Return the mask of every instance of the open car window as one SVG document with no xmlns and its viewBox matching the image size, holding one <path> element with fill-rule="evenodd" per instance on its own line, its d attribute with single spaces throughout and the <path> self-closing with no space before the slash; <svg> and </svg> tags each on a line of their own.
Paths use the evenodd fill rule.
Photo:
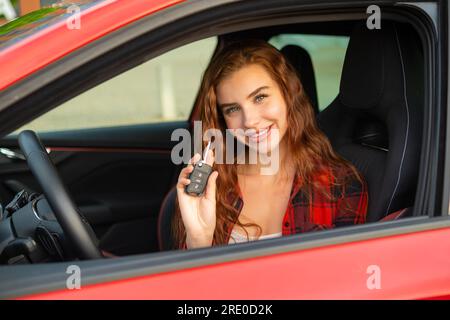
<svg viewBox="0 0 450 320">
<path fill-rule="evenodd" d="M 39 132 L 48 132 L 94 128 L 108 128 L 144 124 L 155 124 L 180 120 L 187 122 L 205 70 L 217 45 L 217 37 L 209 37 L 174 49 L 133 68 L 82 93 L 15 131 L 17 133 L 27 128 Z M 340 35 L 289 33 L 285 32 L 267 37 L 266 40 L 280 50 L 288 46 L 296 46 L 305 49 L 311 58 L 318 95 L 319 111 L 323 111 L 331 105 L 340 91 L 341 77 L 345 56 L 349 44 L 350 34 Z M 364 146 L 365 153 L 372 152 L 383 159 L 389 150 L 383 125 L 379 128 L 375 119 L 370 119 L 367 126 L 371 130 L 374 125 L 375 131 L 365 131 L 353 126 L 350 131 L 355 131 L 357 135 L 351 138 L 357 148 Z M 347 151 L 340 141 L 333 141 L 336 135 L 334 131 L 346 132 L 350 130 L 338 130 L 341 123 L 336 122 L 334 116 L 330 120 L 322 121 L 325 131 L 337 152 L 353 163 L 357 163 L 358 149 Z M 412 186 L 402 200 L 401 204 L 388 211 L 385 215 L 409 209 L 408 214 L 412 215 L 415 194 Z M 369 183 L 369 203 L 379 196 L 375 186 L 379 182 L 375 176 L 375 170 L 366 170 L 363 175 Z M 167 180 L 163 181 L 165 188 L 158 191 L 159 203 L 155 202 L 162 207 L 167 203 L 167 195 L 174 184 Z M 170 234 L 170 224 L 168 219 L 163 226 L 159 225 L 163 220 L 158 215 L 157 220 L 158 225 L 152 225 L 161 233 Z M 169 145 L 168 141 L 157 141 L 158 137 L 153 134 L 158 146 L 164 145 L 165 149 Z M 382 216 L 384 212 L 375 214 L 370 222 L 380 221 L 378 215 Z M 397 186 L 393 183 L 390 196 L 394 197 Z M 399 151 L 407 143 L 402 140 L 398 146 Z M 118 132 L 107 131 L 111 138 Z M 357 26 L 356 22 L 348 21 L 349 26 Z M 149 214 L 162 215 L 154 210 Z M 300 66 L 293 61 L 293 65 L 296 69 Z M 169 137 L 171 132 L 165 132 L 165 137 Z M 317 116 L 323 119 L 324 112 Z M 334 106 L 336 110 L 343 110 L 338 106 Z M 251 39 L 251 30 L 247 36 Z M 130 134 L 129 142 L 134 137 Z M 401 166 L 401 162 L 394 164 Z"/>
</svg>

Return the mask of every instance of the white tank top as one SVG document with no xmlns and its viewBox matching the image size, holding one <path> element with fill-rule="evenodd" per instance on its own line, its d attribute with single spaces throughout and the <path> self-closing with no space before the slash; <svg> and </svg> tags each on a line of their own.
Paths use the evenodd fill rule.
<svg viewBox="0 0 450 320">
<path fill-rule="evenodd" d="M 233 229 L 229 240 L 229 244 L 244 242 L 273 238 L 281 237 L 282 236 L 282 232 L 265 235 L 258 237 L 260 238 L 250 236 L 247 240 L 247 236 L 240 233 Z"/>
</svg>

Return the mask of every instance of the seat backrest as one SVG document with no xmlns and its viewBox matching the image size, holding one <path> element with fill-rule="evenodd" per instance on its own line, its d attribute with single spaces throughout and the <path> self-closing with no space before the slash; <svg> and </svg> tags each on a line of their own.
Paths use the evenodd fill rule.
<svg viewBox="0 0 450 320">
<path fill-rule="evenodd" d="M 421 50 L 420 43 L 415 34 L 407 25 L 384 21 L 381 29 L 369 30 L 364 23 L 358 24 L 351 36 L 344 63 L 338 97 L 318 116 L 319 126 L 328 137 L 337 152 L 355 165 L 364 176 L 368 184 L 369 198 L 367 222 L 377 221 L 391 213 L 404 208 L 413 206 L 417 181 L 421 146 L 423 107 L 424 109 L 424 85 L 423 54 Z"/>
<path fill-rule="evenodd" d="M 176 187 L 172 187 L 165 197 L 160 208 L 157 224 L 157 233 L 159 249 L 161 251 L 165 251 L 174 249 L 172 236 L 171 231 L 171 221 L 175 211 L 176 195 L 177 197 Z"/>
<path fill-rule="evenodd" d="M 303 48 L 297 45 L 287 45 L 281 49 L 281 51 L 290 63 L 296 70 L 305 91 L 310 100 L 312 107 L 317 115 L 319 111 L 316 84 L 315 74 L 311 58 L 309 53 Z"/>
</svg>

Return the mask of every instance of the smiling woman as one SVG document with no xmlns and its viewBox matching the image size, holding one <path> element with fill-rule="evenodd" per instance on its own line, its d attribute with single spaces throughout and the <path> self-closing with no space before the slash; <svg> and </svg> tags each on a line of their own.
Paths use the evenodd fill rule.
<svg viewBox="0 0 450 320">
<path fill-rule="evenodd" d="M 231 43 L 215 55 L 204 75 L 196 105 L 200 108 L 204 132 L 218 128 L 224 136 L 229 130 L 246 134 L 235 134 L 236 143 L 245 146 L 237 149 L 248 151 L 255 149 L 259 155 L 278 153 L 276 170 L 269 175 L 262 173 L 263 161 L 250 162 L 248 154 L 244 155 L 245 163 L 236 160 L 231 164 L 214 163 L 214 154 L 205 161 L 216 170 L 210 176 L 204 195 L 197 197 L 184 193 L 185 186 L 191 183 L 188 177 L 199 158 L 198 154 L 191 159 L 191 163 L 181 171 L 177 186 L 178 205 L 173 223 L 175 245 L 184 248 L 195 248 L 241 241 L 243 232 L 247 239 L 259 239 L 364 223 L 367 209 L 367 188 L 364 179 L 354 166 L 334 152 L 327 137 L 318 129 L 311 104 L 294 69 L 277 49 L 261 40 Z M 227 139 L 225 146 L 215 150 L 217 154 L 233 152 L 234 148 Z"/>
</svg>

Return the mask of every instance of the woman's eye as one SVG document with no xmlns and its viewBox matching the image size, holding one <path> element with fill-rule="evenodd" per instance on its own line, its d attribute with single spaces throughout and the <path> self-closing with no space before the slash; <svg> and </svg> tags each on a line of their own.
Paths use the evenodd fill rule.
<svg viewBox="0 0 450 320">
<path fill-rule="evenodd" d="M 224 114 L 227 115 L 228 115 L 239 110 L 239 107 L 238 106 L 234 106 L 232 107 L 227 108 L 224 110 Z"/>
<path fill-rule="evenodd" d="M 263 102 L 263 100 L 268 96 L 265 94 L 259 94 L 261 95 L 257 95 L 255 98 L 255 102 L 257 103 L 259 103 Z"/>
</svg>

